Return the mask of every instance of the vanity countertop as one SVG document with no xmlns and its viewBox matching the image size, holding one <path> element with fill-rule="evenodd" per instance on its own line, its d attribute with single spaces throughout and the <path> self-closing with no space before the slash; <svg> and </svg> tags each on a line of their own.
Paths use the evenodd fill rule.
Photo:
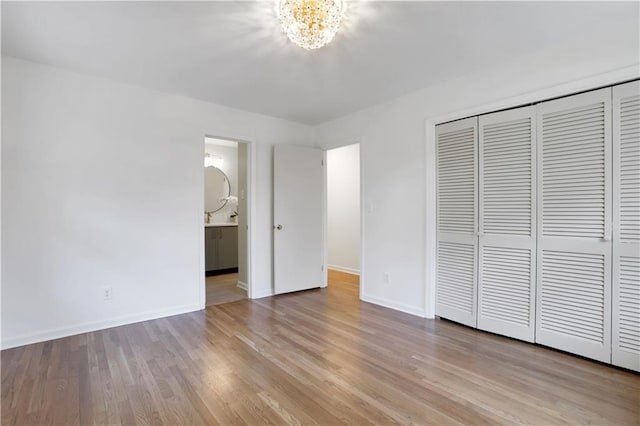
<svg viewBox="0 0 640 426">
<path fill-rule="evenodd" d="M 205 227 L 237 227 L 238 225 L 237 223 L 231 222 L 218 222 L 216 223 L 205 223 Z"/>
</svg>

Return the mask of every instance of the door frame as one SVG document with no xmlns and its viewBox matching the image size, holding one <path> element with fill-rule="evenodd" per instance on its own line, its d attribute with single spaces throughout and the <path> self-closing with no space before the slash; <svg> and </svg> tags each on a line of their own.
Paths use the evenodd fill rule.
<svg viewBox="0 0 640 426">
<path fill-rule="evenodd" d="M 508 97 L 442 114 L 429 116 L 425 120 L 425 151 L 426 185 L 425 190 L 426 200 L 425 223 L 425 265 L 424 310 L 426 318 L 435 318 L 436 280 L 436 244 L 437 236 L 436 219 L 437 203 L 436 182 L 436 126 L 443 123 L 468 117 L 514 108 L 555 98 L 572 95 L 584 91 L 589 91 L 638 78 L 637 66 L 632 66 L 562 84 L 544 87 L 519 95 Z"/>
<path fill-rule="evenodd" d="M 246 166 L 247 174 L 247 186 L 245 195 L 247 200 L 247 258 L 246 262 L 247 274 L 247 297 L 250 299 L 254 298 L 253 289 L 252 285 L 254 280 L 253 273 L 254 269 L 254 263 L 253 248 L 255 244 L 255 221 L 256 195 L 254 189 L 256 186 L 256 141 L 252 138 L 228 136 L 230 135 L 221 136 L 223 133 L 204 131 L 200 140 L 204 149 L 204 140 L 206 137 L 225 140 L 238 143 L 243 143 L 247 145 L 247 162 Z M 203 224 L 203 217 L 202 206 L 204 206 L 204 177 L 201 171 L 200 201 L 198 211 L 198 226 L 201 230 L 199 236 L 198 248 L 199 258 L 198 262 L 199 284 L 199 304 L 201 309 L 206 309 L 206 286 L 205 255 L 204 251 L 205 243 L 205 230 Z M 203 170 L 202 163 L 200 159 L 199 168 Z"/>
<path fill-rule="evenodd" d="M 359 174 L 360 186 L 359 190 L 360 202 L 360 239 L 359 286 L 359 299 L 363 299 L 365 281 L 364 276 L 364 267 L 365 247 L 364 243 L 365 221 L 364 195 L 363 160 L 363 153 L 362 149 L 363 145 L 361 136 L 354 138 L 345 140 L 338 144 L 329 148 L 325 147 L 323 149 L 325 153 L 324 158 L 325 163 L 324 172 L 324 212 L 323 216 L 324 230 L 323 264 L 324 271 L 323 284 L 323 288 L 328 287 L 328 189 L 327 180 L 328 176 L 327 157 L 326 153 L 327 151 L 353 145 L 359 145 Z"/>
</svg>

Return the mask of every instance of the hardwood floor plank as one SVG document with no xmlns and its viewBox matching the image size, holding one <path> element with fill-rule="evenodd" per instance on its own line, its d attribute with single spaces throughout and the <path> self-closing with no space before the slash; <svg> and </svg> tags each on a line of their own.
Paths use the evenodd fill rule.
<svg viewBox="0 0 640 426">
<path fill-rule="evenodd" d="M 245 299 L 247 298 L 247 292 L 237 286 L 238 282 L 238 272 L 218 275 L 206 276 L 206 306 L 219 305 Z"/>
<path fill-rule="evenodd" d="M 195 424 L 302 425 L 381 424 L 640 424 L 640 375 L 553 350 L 464 327 L 444 320 L 427 320 L 359 301 L 358 276 L 329 270 L 329 288 L 254 300 L 240 300 L 208 307 L 205 311 L 155 320 L 2 351 L 1 421 L 3 425 L 82 424 L 190 425 Z"/>
</svg>

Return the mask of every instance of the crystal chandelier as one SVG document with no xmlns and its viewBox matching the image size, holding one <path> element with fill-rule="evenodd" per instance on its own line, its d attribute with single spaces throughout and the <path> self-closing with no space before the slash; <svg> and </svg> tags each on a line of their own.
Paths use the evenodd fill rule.
<svg viewBox="0 0 640 426">
<path fill-rule="evenodd" d="M 342 17 L 344 9 L 342 0 L 280 0 L 278 10 L 278 14 L 284 30 L 291 41 L 303 48 L 309 50 L 320 48 L 330 42 L 335 35 L 339 27 Z"/>
</svg>

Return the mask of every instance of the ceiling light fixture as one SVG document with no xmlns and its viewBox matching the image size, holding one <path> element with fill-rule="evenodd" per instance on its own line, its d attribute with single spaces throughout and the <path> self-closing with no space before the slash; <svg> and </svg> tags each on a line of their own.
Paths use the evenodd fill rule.
<svg viewBox="0 0 640 426">
<path fill-rule="evenodd" d="M 331 41 L 335 35 L 339 27 L 343 15 L 344 9 L 342 0 L 280 0 L 278 7 L 278 15 L 281 20 L 282 26 L 288 37 L 292 42 L 305 49 L 310 50 L 322 47 Z"/>
</svg>

